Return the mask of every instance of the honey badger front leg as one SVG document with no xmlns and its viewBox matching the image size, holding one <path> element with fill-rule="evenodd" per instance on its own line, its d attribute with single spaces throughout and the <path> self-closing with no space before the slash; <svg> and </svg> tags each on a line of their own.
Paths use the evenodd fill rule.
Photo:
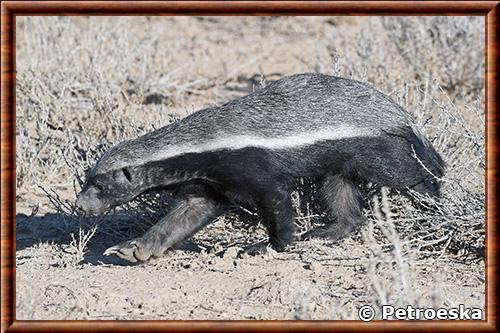
<svg viewBox="0 0 500 333">
<path fill-rule="evenodd" d="M 204 185 L 186 185 L 181 188 L 177 194 L 178 201 L 170 212 L 142 236 L 119 244 L 109 248 L 103 254 L 108 255 L 114 254 L 121 258 L 132 262 L 145 261 L 154 256 L 157 257 L 163 255 L 165 251 L 177 243 L 192 235 L 201 228 L 210 222 L 222 212 L 222 208 L 218 201 L 211 195 L 208 192 Z"/>
</svg>

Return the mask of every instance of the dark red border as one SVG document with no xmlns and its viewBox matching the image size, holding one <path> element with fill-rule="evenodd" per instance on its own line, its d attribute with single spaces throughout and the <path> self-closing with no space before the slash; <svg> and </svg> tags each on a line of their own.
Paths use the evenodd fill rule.
<svg viewBox="0 0 500 333">
<path fill-rule="evenodd" d="M 161 15 L 302 15 L 332 15 L 336 14 L 349 15 L 381 15 L 386 14 L 409 15 L 484 15 L 497 5 L 499 1 L 360 1 L 17 1 L 16 1 L 7 1 L 4 5 L 8 10 L 16 15 L 45 15 L 49 14 L 68 15 L 101 15 L 105 14 L 120 15 L 144 15 L 148 14 Z"/>
<path fill-rule="evenodd" d="M 260 332 L 269 331 L 280 332 L 375 331 L 397 332 L 401 331 L 468 332 L 474 331 L 495 332 L 499 330 L 497 285 L 499 240 L 498 233 L 498 207 L 496 203 L 498 188 L 498 77 L 499 14 L 498 1 L 333 1 L 185 1 L 161 2 L 157 1 L 129 2 L 122 1 L 114 2 L 99 1 L 91 2 L 6 1 L 1 4 L 1 198 L 1 332 L 91 332 L 120 331 L 151 332 L 155 331 L 198 332 L 214 331 L 223 332 Z M 481 15 L 486 17 L 486 53 L 487 161 L 486 165 L 487 183 L 487 252 L 486 256 L 487 274 L 486 321 L 478 322 L 387 322 L 377 321 L 369 323 L 342 321 L 48 321 L 15 321 L 15 111 L 14 91 L 15 73 L 15 15 L 48 15 L 52 14 L 63 15 L 340 15 Z"/>
</svg>

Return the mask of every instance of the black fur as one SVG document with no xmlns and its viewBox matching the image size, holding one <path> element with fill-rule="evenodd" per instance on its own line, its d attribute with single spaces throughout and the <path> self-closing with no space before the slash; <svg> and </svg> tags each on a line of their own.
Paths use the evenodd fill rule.
<svg viewBox="0 0 500 333">
<path fill-rule="evenodd" d="M 79 198 L 79 205 L 89 211 L 98 212 L 130 200 L 144 192 L 160 188 L 177 190 L 178 204 L 169 214 L 143 236 L 135 240 L 124 242 L 107 250 L 105 254 L 114 254 L 131 261 L 146 260 L 151 256 L 157 256 L 179 241 L 191 235 L 224 211 L 224 206 L 233 203 L 252 206 L 256 208 L 268 230 L 271 245 L 278 250 L 284 250 L 294 237 L 294 226 L 290 194 L 299 178 L 311 179 L 317 186 L 322 207 L 327 214 L 328 225 L 310 234 L 340 239 L 360 226 L 364 219 L 362 212 L 362 198 L 358 186 L 368 182 L 404 191 L 409 188 L 419 192 L 435 196 L 439 194 L 439 178 L 443 176 L 443 162 L 435 150 L 415 129 L 412 123 L 397 122 L 392 126 L 372 125 L 380 131 L 371 136 L 357 136 L 332 140 L 324 140 L 285 149 L 272 149 L 250 146 L 237 149 L 218 149 L 199 152 L 189 152 L 159 160 L 147 160 L 143 163 L 121 163 L 117 158 L 117 153 L 111 154 L 119 168 L 99 173 L 95 172 L 90 176 Z M 270 96 L 273 106 L 278 109 L 290 104 L 287 100 L 275 100 Z M 356 107 L 364 107 L 358 97 Z M 127 152 L 127 157 L 134 152 Z"/>
</svg>

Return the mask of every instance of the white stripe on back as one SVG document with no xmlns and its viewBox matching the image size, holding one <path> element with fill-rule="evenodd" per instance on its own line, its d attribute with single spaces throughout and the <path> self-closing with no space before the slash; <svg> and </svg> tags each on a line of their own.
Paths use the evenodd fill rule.
<svg viewBox="0 0 500 333">
<path fill-rule="evenodd" d="M 99 173 L 130 166 L 142 165 L 151 162 L 159 161 L 185 154 L 209 152 L 226 149 L 231 150 L 235 150 L 253 147 L 274 150 L 281 150 L 298 148 L 314 144 L 321 141 L 332 140 L 337 140 L 356 137 L 376 136 L 378 132 L 372 128 L 362 128 L 343 125 L 313 131 L 296 134 L 270 138 L 250 135 L 236 135 L 210 140 L 204 143 L 192 144 L 185 144 L 166 146 L 162 149 L 157 150 L 155 147 L 146 147 L 152 149 L 144 152 L 137 152 L 132 161 L 117 160 L 113 161 L 109 164 L 104 161 L 102 168 Z"/>
<path fill-rule="evenodd" d="M 288 149 L 301 147 L 313 144 L 320 141 L 331 140 L 338 140 L 347 138 L 372 136 L 376 135 L 374 129 L 361 128 L 341 125 L 337 127 L 285 136 L 271 138 L 247 135 L 229 136 L 224 138 L 216 139 L 204 143 L 189 145 L 191 144 L 177 145 L 171 146 L 152 155 L 149 161 L 155 161 L 189 153 L 198 153 L 214 151 L 225 149 L 235 150 L 252 147 L 263 148 L 274 150 Z"/>
</svg>

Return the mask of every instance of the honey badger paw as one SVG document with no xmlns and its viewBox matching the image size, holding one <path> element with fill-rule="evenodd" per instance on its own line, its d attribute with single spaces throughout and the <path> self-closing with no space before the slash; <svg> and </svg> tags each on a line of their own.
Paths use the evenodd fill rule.
<svg viewBox="0 0 500 333">
<path fill-rule="evenodd" d="M 163 255 L 166 249 L 162 246 L 157 239 L 151 239 L 143 237 L 123 242 L 117 245 L 111 247 L 107 249 L 103 254 L 107 256 L 111 255 L 115 255 L 123 259 L 133 263 L 147 261 L 153 256 L 157 257 Z"/>
<path fill-rule="evenodd" d="M 330 225 L 324 227 L 320 227 L 309 231 L 304 234 L 299 238 L 302 240 L 308 240 L 312 238 L 328 239 L 330 241 L 335 242 L 340 241 L 359 230 L 362 224 L 362 221 L 356 221 L 356 223 L 340 222 Z"/>
</svg>

